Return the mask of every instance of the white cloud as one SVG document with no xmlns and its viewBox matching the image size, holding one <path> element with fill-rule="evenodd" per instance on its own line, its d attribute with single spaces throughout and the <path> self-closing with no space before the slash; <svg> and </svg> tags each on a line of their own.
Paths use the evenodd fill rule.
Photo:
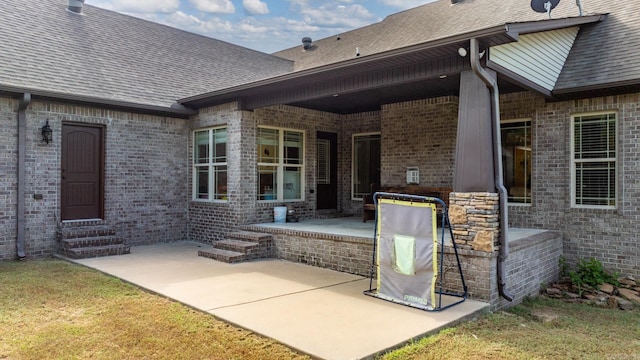
<svg viewBox="0 0 640 360">
<path fill-rule="evenodd" d="M 243 0 L 243 5 L 244 9 L 248 14 L 253 15 L 261 15 L 268 14 L 269 12 L 268 5 L 265 3 L 259 0 Z"/>
<path fill-rule="evenodd" d="M 351 28 L 363 26 L 371 23 L 376 17 L 363 6 L 358 4 L 348 5 L 344 5 L 350 3 L 350 0 L 344 0 L 340 2 L 330 2 L 316 6 L 310 5 L 309 0 L 289 0 L 292 11 L 301 15 L 304 22 L 310 25 L 329 28 Z M 336 31 L 342 31 L 342 29 L 336 29 Z"/>
<path fill-rule="evenodd" d="M 180 4 L 180 0 L 138 0 L 134 1 L 130 0 L 93 0 L 86 3 L 103 8 L 120 12 L 133 13 L 141 14 L 142 13 L 148 14 L 155 13 L 172 13 L 178 10 Z"/>
<path fill-rule="evenodd" d="M 201 19 L 193 15 L 186 14 L 183 12 L 179 11 L 166 17 L 163 22 L 167 25 L 178 28 L 195 33 L 220 38 L 220 35 L 226 35 L 223 37 L 227 38 L 226 34 L 232 34 L 235 26 L 230 22 L 216 17 L 206 20 Z"/>
<path fill-rule="evenodd" d="M 201 11 L 209 13 L 230 14 L 235 12 L 235 8 L 231 0 L 189 0 L 192 5 L 197 9 Z"/>
</svg>

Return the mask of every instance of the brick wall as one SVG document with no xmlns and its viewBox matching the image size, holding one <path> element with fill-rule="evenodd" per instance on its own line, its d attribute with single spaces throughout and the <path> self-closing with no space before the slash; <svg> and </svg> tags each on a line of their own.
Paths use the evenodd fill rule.
<svg viewBox="0 0 640 360">
<path fill-rule="evenodd" d="M 287 206 L 296 210 L 296 214 L 301 219 L 314 217 L 316 213 L 315 179 L 316 175 L 316 131 L 340 133 L 340 123 L 338 115 L 292 107 L 283 105 L 257 109 L 252 112 L 238 110 L 237 103 L 230 103 L 201 110 L 192 120 L 191 130 L 222 125 L 226 125 L 228 130 L 228 180 L 229 198 L 227 202 L 211 203 L 191 201 L 189 206 L 190 210 L 190 239 L 208 242 L 220 240 L 228 233 L 241 225 L 256 223 L 273 222 L 274 217 L 273 208 L 277 206 Z M 270 126 L 305 131 L 304 177 L 306 182 L 305 186 L 304 201 L 279 203 L 275 202 L 257 202 L 257 141 L 256 136 L 258 126 Z M 189 137 L 189 157 L 192 156 L 192 138 Z M 343 151 L 341 142 L 338 143 L 338 153 Z M 343 159 L 339 157 L 339 168 L 343 167 Z M 339 185 L 338 192 L 343 193 L 344 189 Z M 338 209 L 341 206 L 339 198 Z"/>
<path fill-rule="evenodd" d="M 0 135 L 0 230 L 0 259 L 12 259 L 17 257 L 16 245 L 17 227 L 16 209 L 17 205 L 17 114 L 18 102 L 17 100 L 0 97 Z"/>
<path fill-rule="evenodd" d="M 237 110 L 237 103 L 230 103 L 199 110 L 198 114 L 191 121 L 188 139 L 188 157 L 187 166 L 190 175 L 187 198 L 189 202 L 189 238 L 195 240 L 207 243 L 223 239 L 226 233 L 243 221 L 240 214 L 248 214 L 254 205 L 247 194 L 255 183 L 255 179 L 245 176 L 242 167 L 242 163 L 255 157 L 247 147 L 252 138 L 255 142 L 255 132 L 242 127 L 242 113 Z M 192 174 L 193 152 L 193 139 L 192 130 L 213 127 L 227 125 L 227 138 L 228 144 L 227 159 L 229 200 L 225 202 L 211 202 L 191 201 L 193 178 Z M 243 203 L 245 211 L 238 211 Z"/>
<path fill-rule="evenodd" d="M 280 229 L 268 229 L 269 233 L 273 234 L 275 257 L 281 259 L 363 276 L 370 276 L 373 252 L 373 238 L 366 238 L 354 237 Z M 264 231 L 264 228 L 248 226 L 243 228 L 247 230 Z"/>
<path fill-rule="evenodd" d="M 382 106 L 381 123 L 382 136 L 381 141 L 382 152 L 381 167 L 381 183 L 385 186 L 399 186 L 406 185 L 406 166 L 417 166 L 420 171 L 420 185 L 435 187 L 451 187 L 453 182 L 454 162 L 456 146 L 458 107 L 458 97 L 441 97 L 387 105 Z"/>
<path fill-rule="evenodd" d="M 603 263 L 607 269 L 640 278 L 640 255 L 637 250 L 639 241 L 640 187 L 640 151 L 638 140 L 640 132 L 640 93 L 581 100 L 545 103 L 541 97 L 526 93 L 502 95 L 501 107 L 503 119 L 531 117 L 532 121 L 533 162 L 532 179 L 532 206 L 509 206 L 511 226 L 549 229 L 562 231 L 564 238 L 564 253 L 571 264 L 580 259 L 594 257 Z M 613 110 L 618 113 L 618 208 L 614 210 L 571 208 L 570 176 L 570 124 L 571 114 Z"/>
<path fill-rule="evenodd" d="M 188 129 L 186 120 L 136 114 L 49 102 L 33 101 L 27 109 L 25 209 L 25 249 L 27 257 L 42 257 L 54 254 L 56 225 L 60 218 L 60 186 L 61 130 L 63 122 L 105 125 L 106 134 L 105 175 L 105 220 L 114 227 L 119 235 L 132 245 L 181 240 L 186 238 L 187 203 L 185 199 L 188 175 L 184 165 L 187 160 L 187 152 L 185 146 Z M 6 171 L 0 182 L 0 196 L 8 198 L 0 206 L 0 222 L 6 222 L 4 229 L 10 229 L 0 235 L 0 257 L 5 258 L 15 258 L 17 143 L 17 101 L 1 98 L 0 111 L 4 122 L 0 132 L 3 141 L 0 146 L 8 148 L 0 156 L 2 171 Z M 49 144 L 42 143 L 40 131 L 47 118 L 53 131 L 53 142 Z M 43 195 L 41 200 L 33 199 L 36 194 Z"/>
</svg>

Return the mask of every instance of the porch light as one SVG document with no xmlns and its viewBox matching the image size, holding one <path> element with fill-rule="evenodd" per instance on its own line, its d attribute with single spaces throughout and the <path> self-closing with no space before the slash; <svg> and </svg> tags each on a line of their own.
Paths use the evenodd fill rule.
<svg viewBox="0 0 640 360">
<path fill-rule="evenodd" d="M 48 145 L 51 141 L 52 143 L 52 130 L 50 126 L 49 125 L 49 121 L 47 118 L 46 123 L 42 128 L 41 131 L 42 137 L 42 141 L 47 143 Z"/>
</svg>

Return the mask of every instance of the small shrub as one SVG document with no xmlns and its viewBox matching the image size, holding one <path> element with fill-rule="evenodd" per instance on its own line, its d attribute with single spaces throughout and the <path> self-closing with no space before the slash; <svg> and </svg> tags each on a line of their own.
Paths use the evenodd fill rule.
<svg viewBox="0 0 640 360">
<path fill-rule="evenodd" d="M 592 257 L 589 260 L 581 259 L 576 264 L 575 270 L 570 271 L 568 266 L 566 264 L 566 260 L 562 257 L 560 261 L 561 274 L 565 270 L 572 284 L 578 288 L 579 295 L 581 294 L 587 286 L 594 288 L 596 288 L 600 285 L 606 282 L 615 285 L 619 285 L 617 281 L 617 275 L 609 274 L 604 268 L 601 262 Z"/>
</svg>

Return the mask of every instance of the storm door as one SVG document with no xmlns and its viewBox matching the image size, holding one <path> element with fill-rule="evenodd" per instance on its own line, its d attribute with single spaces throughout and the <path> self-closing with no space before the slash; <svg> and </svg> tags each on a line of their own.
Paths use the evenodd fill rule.
<svg viewBox="0 0 640 360">
<path fill-rule="evenodd" d="M 104 142 L 104 128 L 97 126 L 87 126 L 72 124 L 63 124 L 62 128 L 61 181 L 61 216 L 63 220 L 98 219 L 103 218 L 103 205 Z"/>
<path fill-rule="evenodd" d="M 337 209 L 337 133 L 317 132 L 317 167 L 316 178 L 317 200 L 317 210 Z"/>
</svg>

